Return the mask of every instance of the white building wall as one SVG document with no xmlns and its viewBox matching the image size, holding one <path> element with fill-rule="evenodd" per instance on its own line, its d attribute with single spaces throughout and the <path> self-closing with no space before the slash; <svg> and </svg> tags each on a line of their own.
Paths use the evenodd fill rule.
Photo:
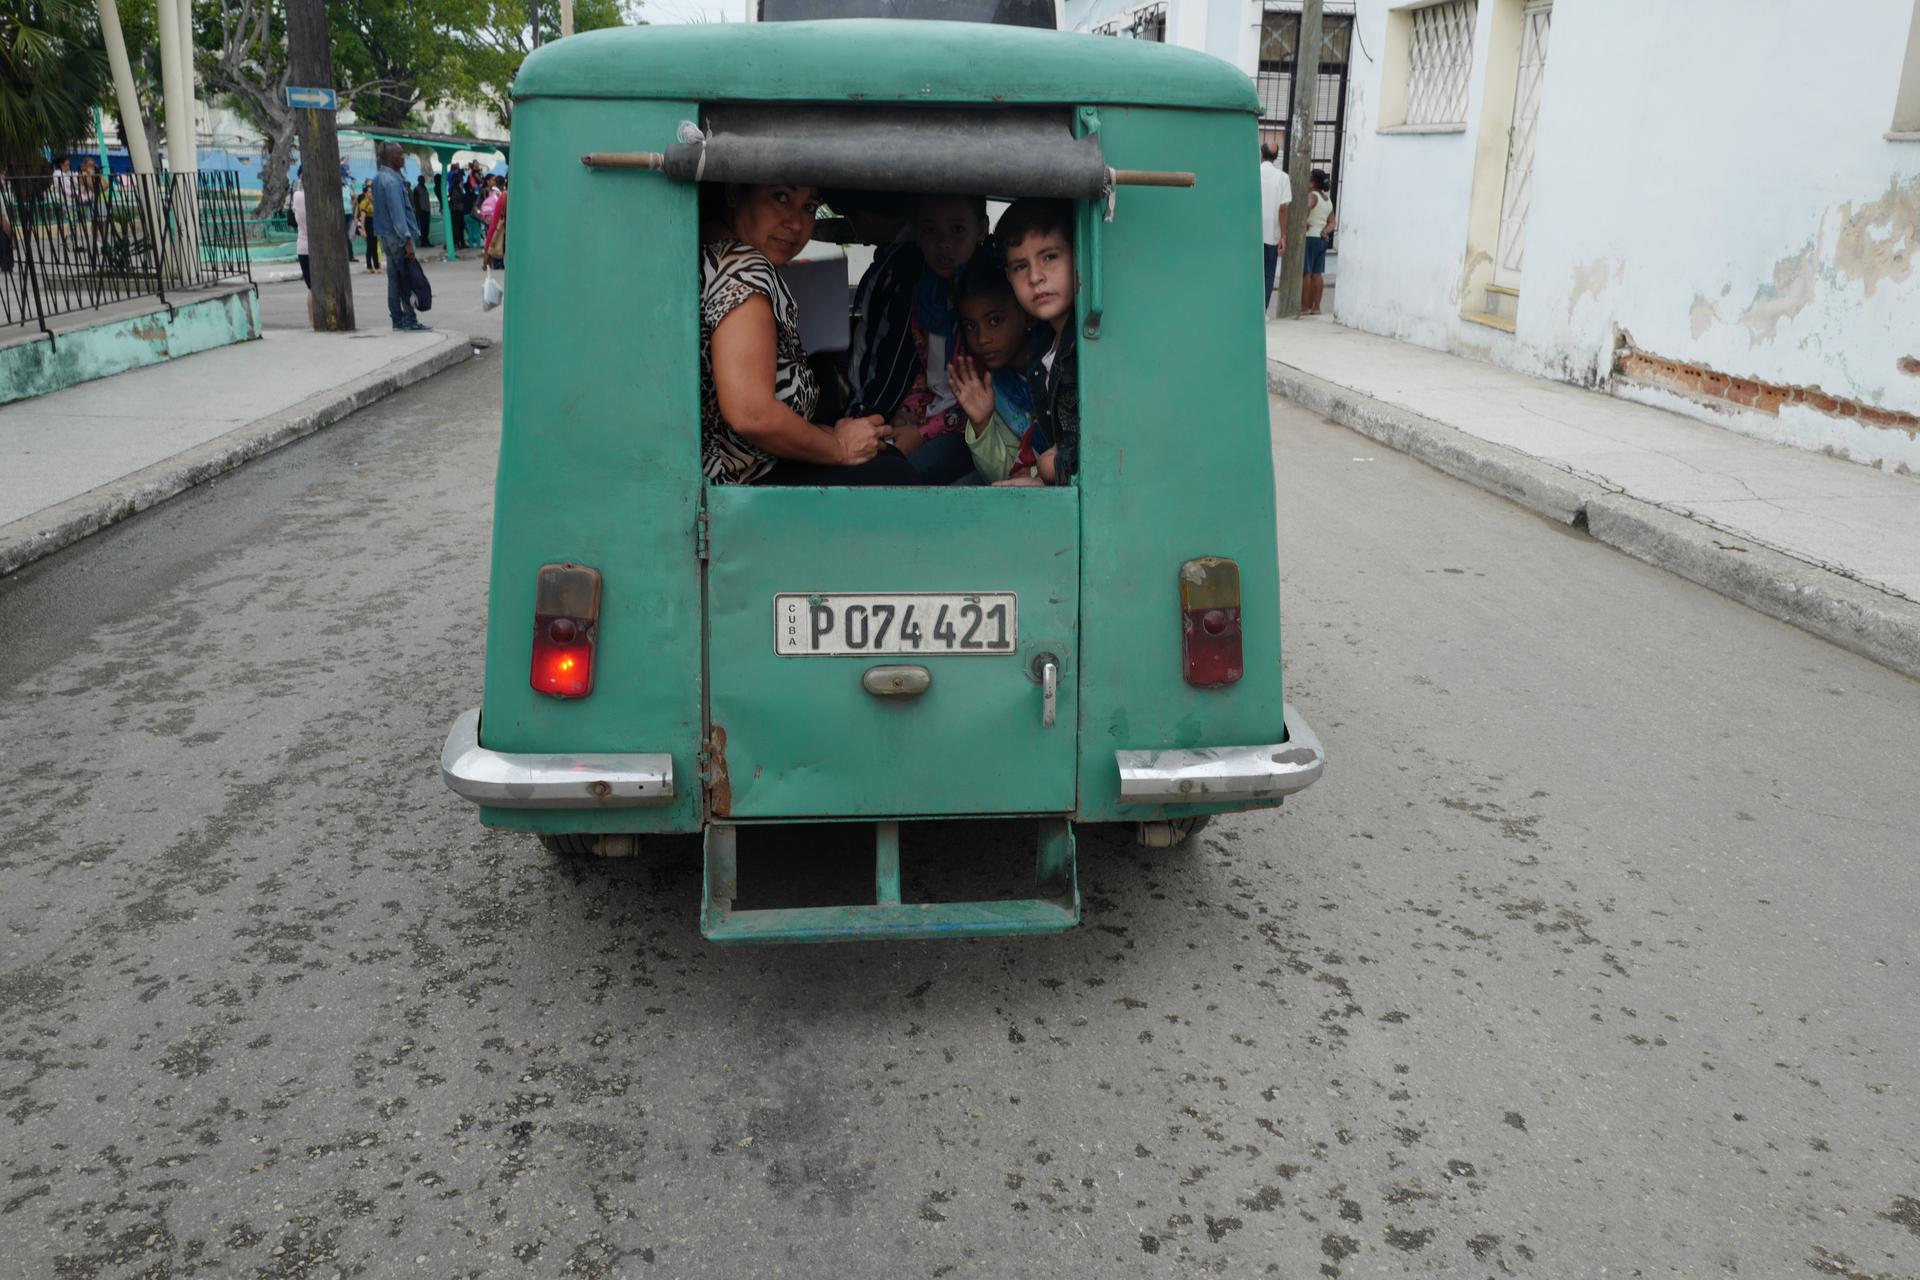
<svg viewBox="0 0 1920 1280">
<path fill-rule="evenodd" d="M 1064 30 L 1089 33 L 1117 19 L 1124 28 L 1139 11 L 1164 6 L 1167 18 L 1167 43 L 1211 54 L 1236 66 L 1251 78 L 1255 72 L 1258 53 L 1258 37 L 1265 7 L 1264 0 L 1066 0 L 1061 11 Z"/>
<path fill-rule="evenodd" d="M 1486 91 L 1487 39 L 1498 0 L 1480 0 L 1467 126 L 1457 133 L 1378 133 L 1381 63 L 1356 60 L 1350 92 L 1335 315 L 1344 324 L 1586 385 L 1604 386 L 1770 439 L 1843 453 L 1859 461 L 1920 469 L 1920 442 L 1905 430 L 1787 403 L 1775 415 L 1634 387 L 1612 376 L 1617 328 L 1642 352 L 1772 384 L 1821 388 L 1829 395 L 1912 415 L 1920 403 L 1920 142 L 1887 139 L 1916 0 L 1688 0 L 1558 0 L 1554 8 L 1514 335 L 1460 318 L 1480 300 L 1461 297 L 1475 150 Z M 1388 3 L 1360 0 L 1357 21 L 1362 44 L 1383 49 Z"/>
</svg>

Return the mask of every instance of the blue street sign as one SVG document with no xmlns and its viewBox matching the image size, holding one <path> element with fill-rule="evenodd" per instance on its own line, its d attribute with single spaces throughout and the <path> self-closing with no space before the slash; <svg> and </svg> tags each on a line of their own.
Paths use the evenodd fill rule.
<svg viewBox="0 0 1920 1280">
<path fill-rule="evenodd" d="M 338 111 L 338 99 L 337 92 L 331 88 L 301 87 L 288 86 L 285 91 L 287 102 L 290 108 Z"/>
</svg>

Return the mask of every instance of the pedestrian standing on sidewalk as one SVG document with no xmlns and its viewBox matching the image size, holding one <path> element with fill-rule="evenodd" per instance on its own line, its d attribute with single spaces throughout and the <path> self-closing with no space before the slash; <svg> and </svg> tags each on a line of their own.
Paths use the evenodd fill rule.
<svg viewBox="0 0 1920 1280">
<path fill-rule="evenodd" d="M 446 201 L 448 232 L 453 248 L 457 251 L 466 247 L 464 222 L 467 206 L 465 171 L 456 165 L 448 174 Z"/>
<path fill-rule="evenodd" d="M 7 207 L 11 197 L 11 187 L 7 180 L 8 175 L 0 169 L 0 274 L 9 275 L 13 274 L 18 237 Z"/>
<path fill-rule="evenodd" d="M 1323 295 L 1327 252 L 1335 229 L 1333 205 L 1330 197 L 1328 174 L 1315 168 L 1309 175 L 1309 206 L 1306 223 L 1301 315 L 1320 315 Z"/>
<path fill-rule="evenodd" d="M 419 232 L 405 180 L 401 173 L 405 153 L 398 143 L 382 143 L 379 152 L 380 167 L 374 180 L 372 229 L 386 250 L 389 313 L 396 331 L 423 332 L 430 328 L 418 321 L 408 296 L 406 264 L 415 257 L 415 247 Z"/>
<path fill-rule="evenodd" d="M 363 237 L 365 253 L 366 273 L 378 273 L 380 269 L 380 244 L 373 229 L 374 203 L 373 184 L 371 180 L 364 183 L 361 191 L 354 204 L 356 232 Z"/>
<path fill-rule="evenodd" d="M 1291 196 L 1291 185 L 1288 175 L 1279 162 L 1280 148 L 1271 141 L 1261 144 L 1262 163 L 1260 167 L 1264 251 L 1265 305 L 1270 308 L 1278 261 L 1285 248 L 1285 219 Z"/>
<path fill-rule="evenodd" d="M 427 181 L 427 176 L 423 168 L 411 193 L 412 202 L 419 231 L 419 243 L 423 246 L 430 246 L 431 196 Z"/>
<path fill-rule="evenodd" d="M 291 205 L 292 216 L 296 229 L 296 254 L 303 281 L 308 291 L 307 303 L 310 329 L 315 327 L 314 304 L 311 285 L 309 224 L 306 212 L 305 193 L 296 171 L 293 180 L 295 184 Z"/>
<path fill-rule="evenodd" d="M 508 198 L 506 177 L 489 178 L 498 185 L 483 206 L 482 214 L 486 227 L 486 235 L 483 245 L 483 259 L 486 265 L 504 271 L 506 251 L 506 222 Z"/>
</svg>

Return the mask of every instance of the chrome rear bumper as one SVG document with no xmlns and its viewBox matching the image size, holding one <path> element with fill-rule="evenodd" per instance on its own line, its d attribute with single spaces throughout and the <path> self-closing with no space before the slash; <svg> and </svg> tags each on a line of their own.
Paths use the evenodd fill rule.
<svg viewBox="0 0 1920 1280">
<path fill-rule="evenodd" d="M 571 808 L 620 808 L 661 804 L 673 799 L 675 792 L 673 762 L 670 754 L 510 754 L 487 750 L 478 743 L 480 712 L 477 708 L 460 715 L 447 736 L 441 759 L 442 778 L 451 791 L 476 803 L 492 807 L 530 809 Z"/>
<path fill-rule="evenodd" d="M 1275 799 L 1302 790 L 1319 780 L 1325 765 L 1325 753 L 1316 735 L 1289 703 L 1282 709 L 1287 741 L 1273 745 L 1115 752 L 1120 778 L 1121 803 L 1208 803 Z"/>
</svg>

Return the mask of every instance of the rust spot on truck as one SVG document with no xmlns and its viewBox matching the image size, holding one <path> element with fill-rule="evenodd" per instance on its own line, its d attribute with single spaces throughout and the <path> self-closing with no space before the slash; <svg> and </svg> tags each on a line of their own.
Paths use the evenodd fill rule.
<svg viewBox="0 0 1920 1280">
<path fill-rule="evenodd" d="M 723 726 L 714 723 L 709 730 L 706 746 L 706 771 L 710 814 L 719 818 L 731 813 L 731 788 L 725 751 L 727 736 Z"/>
</svg>

